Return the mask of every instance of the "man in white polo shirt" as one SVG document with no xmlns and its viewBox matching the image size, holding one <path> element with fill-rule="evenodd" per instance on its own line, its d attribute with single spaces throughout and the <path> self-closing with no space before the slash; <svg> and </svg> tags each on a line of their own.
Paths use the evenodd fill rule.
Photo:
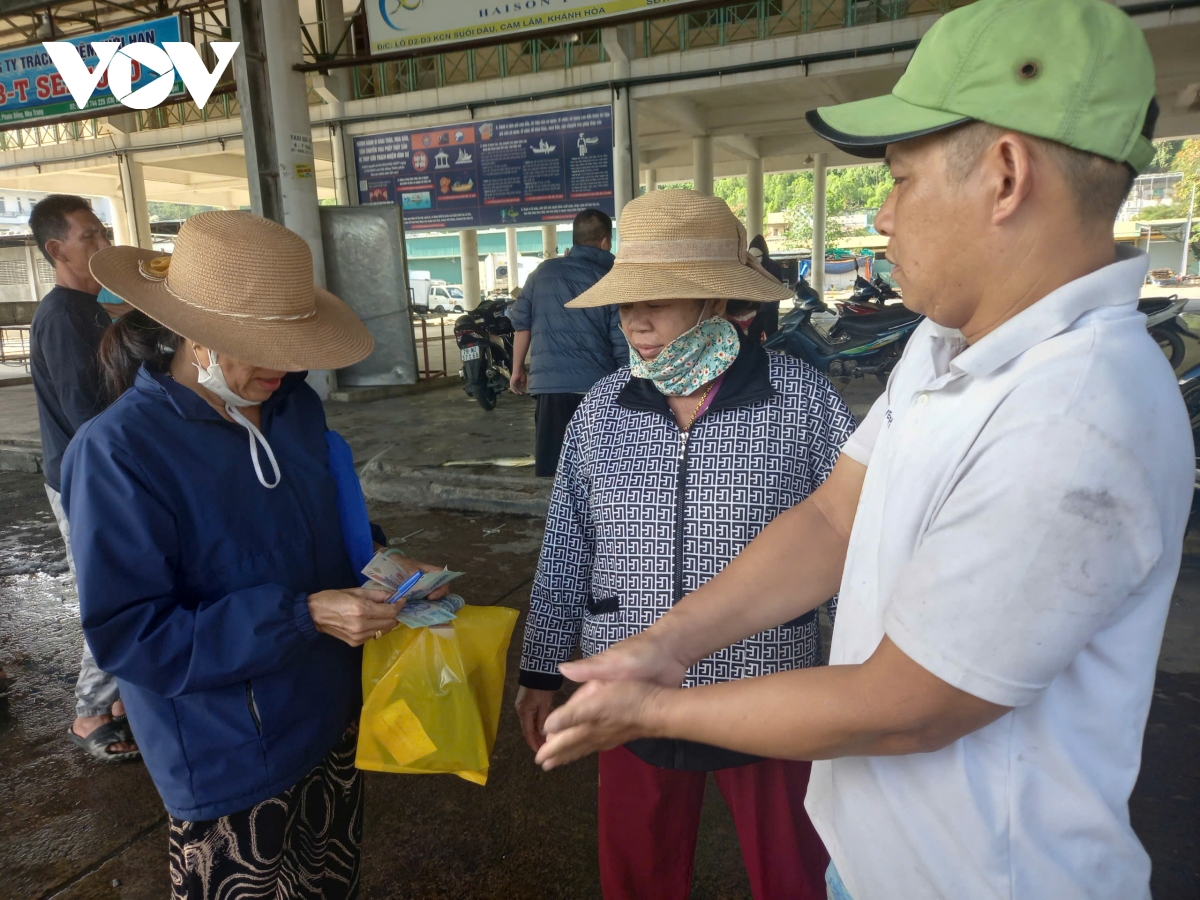
<svg viewBox="0 0 1200 900">
<path fill-rule="evenodd" d="M 764 756 L 815 760 L 806 806 L 833 859 L 827 878 L 832 898 L 979 899 L 1149 898 L 1149 859 L 1130 827 L 1127 800 L 1135 782 L 1163 628 L 1178 567 L 1192 488 L 1193 453 L 1187 417 L 1171 371 L 1136 309 L 1148 259 L 1112 244 L 1112 223 L 1133 175 L 1152 159 L 1154 72 L 1143 35 L 1121 10 L 1099 0 L 983 0 L 942 17 L 925 37 L 892 95 L 809 112 L 813 129 L 841 148 L 861 156 L 886 156 L 897 184 L 876 219 L 908 306 L 927 315 L 870 414 L 845 447 L 831 477 L 812 497 L 778 517 L 727 569 L 640 635 L 562 671 L 585 686 L 548 720 L 539 760 L 546 768 L 642 736 L 688 739 Z M 841 586 L 830 666 L 687 690 L 678 689 L 689 666 L 715 650 L 812 609 Z"/>
</svg>

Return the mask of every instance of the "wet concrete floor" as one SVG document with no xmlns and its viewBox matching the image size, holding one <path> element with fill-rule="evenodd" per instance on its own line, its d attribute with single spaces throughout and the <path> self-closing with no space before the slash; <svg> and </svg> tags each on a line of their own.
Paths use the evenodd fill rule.
<svg viewBox="0 0 1200 900">
<path fill-rule="evenodd" d="M 0 713 L 0 900 L 168 897 L 165 813 L 141 764 L 108 765 L 88 760 L 66 741 L 81 643 L 77 601 L 63 561 L 60 541 L 38 475 L 0 473 L 0 661 L 17 680 Z M 403 776 L 368 773 L 363 868 L 363 898 L 571 898 L 599 898 L 595 842 L 595 758 L 545 775 L 534 767 L 512 710 L 521 623 L 510 653 L 506 700 L 488 786 L 479 787 L 450 776 Z M 1179 581 L 1146 739 L 1143 770 L 1132 803 L 1134 825 L 1155 862 L 1154 893 L 1159 900 L 1200 896 L 1200 780 L 1194 748 L 1200 735 L 1200 570 L 1188 569 Z M 459 583 L 469 602 L 510 605 L 524 611 L 543 523 L 518 517 L 411 511 L 377 504 L 372 512 L 407 553 L 469 572 Z M 750 896 L 730 817 L 710 784 L 696 860 L 693 898 L 745 898 Z"/>
</svg>

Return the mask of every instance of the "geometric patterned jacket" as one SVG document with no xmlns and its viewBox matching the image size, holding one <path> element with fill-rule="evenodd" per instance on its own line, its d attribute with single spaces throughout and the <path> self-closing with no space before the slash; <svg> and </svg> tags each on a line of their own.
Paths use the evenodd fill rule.
<svg viewBox="0 0 1200 900">
<path fill-rule="evenodd" d="M 826 479 L 856 422 L 829 380 L 798 359 L 765 350 L 743 339 L 737 356 L 709 407 L 688 432 L 681 431 L 664 397 L 649 380 L 632 378 L 627 366 L 596 383 L 568 425 L 553 492 L 525 632 L 519 683 L 532 688 L 556 690 L 563 680 L 556 667 L 580 649 L 588 657 L 651 626 L 680 599 L 714 577 L 777 515 L 802 501 Z M 684 686 L 710 684 L 816 665 L 822 661 L 816 611 L 743 640 L 693 665 Z M 632 741 L 629 748 L 647 761 L 663 767 L 712 770 L 755 760 L 751 757 L 685 741 Z"/>
</svg>

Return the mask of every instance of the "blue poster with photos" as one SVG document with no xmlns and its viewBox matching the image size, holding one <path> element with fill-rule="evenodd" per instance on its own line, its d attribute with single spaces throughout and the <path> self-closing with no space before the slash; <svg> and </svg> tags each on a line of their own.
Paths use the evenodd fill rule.
<svg viewBox="0 0 1200 900">
<path fill-rule="evenodd" d="M 354 152 L 360 204 L 392 203 L 401 205 L 406 230 L 450 230 L 479 227 L 540 224 L 572 219 L 581 209 L 596 208 L 614 214 L 612 107 L 596 107 L 355 137 Z"/>
</svg>

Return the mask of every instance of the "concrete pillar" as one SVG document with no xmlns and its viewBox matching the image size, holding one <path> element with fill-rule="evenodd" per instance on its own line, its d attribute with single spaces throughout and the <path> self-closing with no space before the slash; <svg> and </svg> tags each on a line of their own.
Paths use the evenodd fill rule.
<svg viewBox="0 0 1200 900">
<path fill-rule="evenodd" d="M 352 147 L 348 155 L 343 124 L 330 124 L 324 127 L 328 130 L 331 152 L 331 161 L 335 186 L 336 203 L 340 206 L 352 204 L 351 197 L 357 198 L 357 186 L 354 182 L 356 173 L 347 172 L 347 159 L 352 159 Z M 349 82 L 349 71 L 345 69 L 336 69 L 327 74 L 313 74 L 312 86 L 327 104 L 330 117 L 336 119 L 345 114 L 344 100 L 352 94 Z M 340 26 L 336 19 L 321 19 L 332 24 L 328 27 L 335 30 Z M 320 14 L 335 16 L 337 11 L 331 8 Z M 329 7 L 328 0 L 321 0 L 321 6 Z M 336 41 L 340 35 L 340 31 L 331 39 Z"/>
<path fill-rule="evenodd" d="M 252 211 L 279 223 L 301 236 L 312 250 L 315 283 L 325 286 L 325 272 L 306 81 L 304 75 L 292 68 L 303 61 L 298 0 L 229 0 L 227 8 L 233 40 L 241 42 L 241 52 L 234 57 Z M 323 399 L 337 387 L 335 372 L 310 372 L 308 381 Z"/>
<path fill-rule="evenodd" d="M 645 178 L 646 192 L 648 193 L 657 189 L 657 173 L 655 168 L 648 168 L 645 173 Z"/>
<path fill-rule="evenodd" d="M 825 285 L 826 217 L 827 207 L 826 152 L 813 153 L 814 192 L 812 256 L 812 276 L 810 280 L 812 286 L 823 299 Z"/>
<path fill-rule="evenodd" d="M 123 219 L 124 243 L 148 250 L 153 249 L 143 168 L 141 163 L 131 159 L 128 152 L 118 154 L 118 170 L 120 179 L 123 209 L 123 217 L 119 215 L 114 204 L 114 231 L 116 231 L 116 221 Z"/>
<path fill-rule="evenodd" d="M 506 242 L 508 277 L 508 283 L 510 295 L 516 287 L 520 287 L 519 274 L 519 257 L 517 239 L 517 229 L 513 226 L 508 226 L 506 230 Z"/>
<path fill-rule="evenodd" d="M 131 235 L 131 228 L 125 207 L 123 195 L 108 197 L 113 216 L 114 244 L 122 246 L 136 246 L 136 242 Z"/>
<path fill-rule="evenodd" d="M 619 91 L 613 105 L 614 127 L 613 167 L 614 171 L 614 207 L 617 220 L 626 204 L 633 198 L 633 179 L 636 168 L 633 164 L 630 119 L 631 114 L 628 89 Z M 628 62 L 624 66 L 628 70 Z"/>
<path fill-rule="evenodd" d="M 557 226 L 552 224 L 542 225 L 543 259 L 549 259 L 558 256 L 557 244 L 558 242 L 557 233 Z"/>
<path fill-rule="evenodd" d="M 464 307 L 469 310 L 474 309 L 480 304 L 480 274 L 477 231 L 473 229 L 463 229 L 459 231 L 460 254 L 460 262 L 462 273 L 462 285 L 464 296 Z"/>
<path fill-rule="evenodd" d="M 329 126 L 332 163 L 336 203 L 340 206 L 349 205 L 349 196 L 346 167 L 346 158 L 344 144 L 341 137 L 342 126 L 338 125 Z"/>
<path fill-rule="evenodd" d="M 713 165 L 712 138 L 708 134 L 703 136 L 693 137 L 693 162 L 694 166 L 693 183 L 696 191 L 711 196 L 713 192 Z"/>
<path fill-rule="evenodd" d="M 131 134 L 137 130 L 136 119 L 132 113 L 119 113 L 102 119 L 99 128 L 99 135 L 110 142 L 116 153 L 120 197 L 108 197 L 113 213 L 114 238 L 118 244 L 152 249 L 148 209 L 142 165 L 131 158 Z"/>
<path fill-rule="evenodd" d="M 27 277 L 31 300 L 35 302 L 41 300 L 36 274 L 36 259 L 42 256 L 41 250 L 34 244 L 30 244 L 25 247 L 26 252 L 27 270 Z M 114 207 L 114 217 L 115 215 L 115 205 Z"/>
<path fill-rule="evenodd" d="M 358 178 L 354 160 L 353 137 L 342 124 L 338 129 L 338 138 L 340 142 L 345 168 L 345 180 L 349 205 L 355 206 L 360 205 Z"/>
<path fill-rule="evenodd" d="M 612 108 L 613 112 L 614 143 L 613 152 L 614 180 L 614 204 L 618 220 L 624 207 L 636 194 L 637 165 L 636 160 L 636 134 L 633 120 L 635 115 L 627 85 L 614 88 Z M 636 29 L 631 24 L 602 29 L 602 43 L 610 60 L 612 80 L 617 81 L 630 78 L 630 61 L 634 56 Z"/>
<path fill-rule="evenodd" d="M 764 198 L 763 163 L 761 158 L 752 158 L 747 161 L 747 190 L 746 227 L 749 240 L 760 234 L 764 234 Z"/>
<path fill-rule="evenodd" d="M 1194 216 L 1195 206 L 1195 198 L 1196 192 L 1195 185 L 1192 185 L 1189 204 L 1189 211 L 1184 230 L 1182 244 L 1182 259 L 1178 275 L 1184 275 L 1188 274 L 1189 248 Z"/>
</svg>

